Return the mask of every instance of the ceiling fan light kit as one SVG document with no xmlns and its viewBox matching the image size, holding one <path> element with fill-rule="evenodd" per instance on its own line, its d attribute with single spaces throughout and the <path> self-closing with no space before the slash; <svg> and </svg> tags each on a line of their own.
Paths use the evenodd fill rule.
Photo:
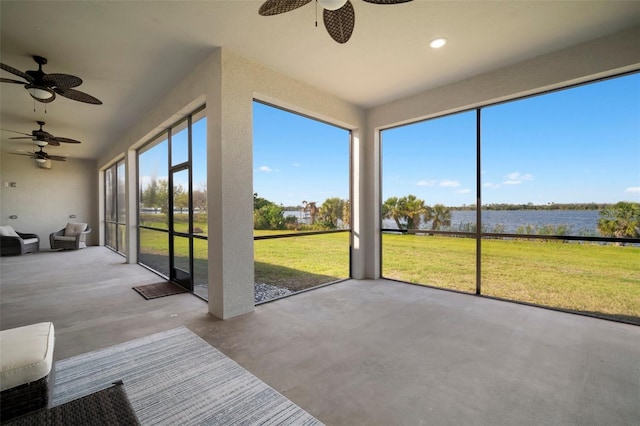
<svg viewBox="0 0 640 426">
<path fill-rule="evenodd" d="M 55 93 L 49 88 L 32 84 L 28 84 L 24 86 L 28 91 L 31 97 L 36 100 L 43 103 L 49 103 L 55 99 Z"/>
<path fill-rule="evenodd" d="M 23 81 L 5 78 L 0 78 L 0 82 L 23 85 L 31 97 L 36 101 L 47 104 L 55 100 L 57 95 L 79 102 L 100 105 L 102 101 L 84 92 L 74 89 L 82 84 L 82 79 L 74 75 L 54 73 L 48 74 L 42 70 L 42 66 L 48 63 L 46 58 L 39 56 L 33 56 L 33 60 L 38 64 L 38 70 L 28 70 L 24 72 L 4 63 L 0 63 L 0 69 L 23 79 Z M 61 161 L 66 161 L 66 157 L 49 155 L 42 149 L 47 145 L 58 146 L 62 143 L 81 143 L 75 139 L 56 137 L 42 129 L 46 122 L 38 121 L 40 129 L 32 131 L 31 134 L 8 130 L 25 136 L 10 138 L 11 139 L 29 139 L 41 149 L 28 154 L 14 153 L 18 155 L 24 155 L 32 157 L 41 168 L 51 169 L 50 160 Z"/>
<path fill-rule="evenodd" d="M 43 148 L 48 145 L 55 146 L 60 146 L 61 143 L 71 143 L 78 144 L 82 142 L 73 139 L 62 137 L 57 137 L 48 132 L 43 130 L 43 126 L 47 123 L 43 121 L 37 121 L 40 128 L 29 133 L 18 132 L 13 130 L 3 129 L 4 130 L 20 134 L 25 136 L 9 138 L 12 139 L 23 139 L 30 140 L 39 147 L 39 151 L 27 153 L 13 153 L 11 154 L 28 156 L 34 159 L 40 168 L 51 169 L 51 160 L 58 161 L 66 161 L 66 157 L 51 155 L 45 152 Z"/>
<path fill-rule="evenodd" d="M 353 32 L 355 23 L 355 12 L 350 0 L 316 0 L 319 5 L 323 8 L 323 18 L 325 27 L 330 36 L 338 43 L 343 44 L 349 40 Z M 310 3 L 313 0 L 266 0 L 260 7 L 258 13 L 262 16 L 270 16 L 288 12 Z M 409 2 L 414 0 L 363 0 L 369 4 L 387 5 L 399 4 Z"/>
<path fill-rule="evenodd" d="M 46 103 L 52 102 L 56 98 L 56 94 L 69 99 L 85 103 L 100 105 L 102 101 L 86 93 L 72 88 L 82 85 L 82 78 L 67 74 L 47 74 L 42 70 L 42 66 L 47 64 L 47 59 L 40 56 L 33 56 L 34 61 L 38 64 L 38 70 L 29 70 L 24 72 L 6 64 L 0 62 L 0 69 L 1 69 L 21 78 L 25 81 L 4 78 L 0 78 L 0 82 L 23 85 L 33 99 L 39 102 Z"/>
<path fill-rule="evenodd" d="M 347 0 L 318 0 L 318 2 L 323 9 L 334 11 L 341 8 L 342 7 L 346 4 Z"/>
</svg>

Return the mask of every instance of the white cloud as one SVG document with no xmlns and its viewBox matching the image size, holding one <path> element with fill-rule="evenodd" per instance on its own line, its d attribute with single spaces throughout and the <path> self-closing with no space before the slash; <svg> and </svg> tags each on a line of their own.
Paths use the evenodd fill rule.
<svg viewBox="0 0 640 426">
<path fill-rule="evenodd" d="M 529 181 L 533 180 L 533 176 L 530 174 L 522 174 L 518 172 L 515 172 L 508 174 L 505 176 L 506 180 L 502 182 L 504 183 L 502 184 L 509 185 L 515 185 L 520 184 L 524 181 Z"/>
<path fill-rule="evenodd" d="M 471 192 L 471 190 L 467 188 L 463 188 L 465 189 L 461 189 L 454 192 L 457 194 L 466 194 Z"/>
<path fill-rule="evenodd" d="M 274 170 L 267 166 L 262 166 L 257 170 L 264 172 L 271 172 Z"/>
<path fill-rule="evenodd" d="M 625 189 L 625 192 L 628 193 L 640 193 L 640 186 L 636 187 L 629 187 Z"/>
<path fill-rule="evenodd" d="M 499 184 L 488 182 L 481 185 L 485 188 L 491 188 L 493 189 L 498 188 L 502 185 Z"/>
<path fill-rule="evenodd" d="M 451 180 L 444 180 L 440 182 L 439 186 L 442 187 L 459 187 L 460 185 L 461 184 L 457 181 Z"/>
<path fill-rule="evenodd" d="M 419 186 L 434 186 L 436 183 L 437 182 L 433 180 L 429 181 L 422 180 L 416 183 Z"/>
</svg>

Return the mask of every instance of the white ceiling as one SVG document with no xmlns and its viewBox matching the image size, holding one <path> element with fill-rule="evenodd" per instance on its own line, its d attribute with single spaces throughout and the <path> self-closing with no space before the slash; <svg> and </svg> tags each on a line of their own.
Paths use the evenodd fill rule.
<svg viewBox="0 0 640 426">
<path fill-rule="evenodd" d="M 46 148 L 50 154 L 82 158 L 97 158 L 106 144 L 116 141 L 212 52 L 215 47 L 222 46 L 292 77 L 366 108 L 512 64 L 533 57 L 640 25 L 640 1 L 432 1 L 420 0 L 398 5 L 373 5 L 360 0 L 352 0 L 356 16 L 355 30 L 350 41 L 343 45 L 335 43 L 325 31 L 321 21 L 315 28 L 315 1 L 283 15 L 263 17 L 257 13 L 261 1 L 237 0 L 233 1 L 70 1 L 64 2 L 0 1 L 0 61 L 22 71 L 38 69 L 31 55 L 45 56 L 49 62 L 43 69 L 48 73 L 66 73 L 81 77 L 85 81 L 78 89 L 101 99 L 105 104 L 98 106 L 76 102 L 60 97 L 46 106 L 34 103 L 22 86 L 0 83 L 0 127 L 27 133 L 37 128 L 36 120 L 47 121 L 45 129 L 54 135 L 81 140 L 82 144 Z M 31 143 L 8 140 L 16 134 L 2 130 L 0 134 L 3 151 L 31 150 Z M 439 36 L 446 37 L 450 42 L 440 50 L 429 49 L 428 41 Z M 15 78 L 3 70 L 1 77 Z"/>
</svg>

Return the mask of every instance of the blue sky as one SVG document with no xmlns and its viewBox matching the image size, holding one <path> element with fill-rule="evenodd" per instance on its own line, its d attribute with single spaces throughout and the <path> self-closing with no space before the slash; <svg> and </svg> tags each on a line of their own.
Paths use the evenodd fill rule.
<svg viewBox="0 0 640 426">
<path fill-rule="evenodd" d="M 481 176 L 483 204 L 496 203 L 524 203 L 545 204 L 550 203 L 640 201 L 640 73 L 630 76 L 485 108 L 482 112 L 482 165 Z M 383 131 L 383 198 L 413 194 L 423 199 L 429 205 L 440 203 L 452 206 L 475 203 L 476 183 L 475 141 L 476 137 L 475 110 Z"/>
<path fill-rule="evenodd" d="M 481 181 L 483 203 L 532 203 L 536 204 L 633 201 L 640 202 L 640 73 L 629 76 L 484 108 L 482 112 L 482 160 Z M 301 205 L 303 200 L 321 203 L 329 197 L 349 198 L 349 131 L 259 103 L 254 101 L 254 190 L 259 196 L 284 205 Z M 414 194 L 430 205 L 440 203 L 450 206 L 476 204 L 476 111 L 470 111 L 382 131 L 382 198 Z M 166 171 L 159 155 L 148 153 L 148 164 L 140 164 L 144 182 L 150 176 L 166 178 Z M 196 189 L 205 181 L 204 143 L 201 148 L 194 148 L 194 182 Z M 205 141 L 206 121 L 202 120 L 194 124 L 194 140 Z"/>
<path fill-rule="evenodd" d="M 254 101 L 253 115 L 254 123 L 253 131 L 254 153 L 254 191 L 261 197 L 286 206 L 295 206 L 302 205 L 302 201 L 321 203 L 328 198 L 337 197 L 348 200 L 349 194 L 349 166 L 350 132 L 346 130 L 259 103 Z"/>
<path fill-rule="evenodd" d="M 158 144 L 152 147 L 143 154 L 139 163 L 140 171 L 140 185 L 145 188 L 153 178 L 160 180 L 168 180 L 168 140 L 164 139 Z M 206 117 L 194 122 L 192 126 L 192 135 L 193 153 L 192 157 L 193 179 L 194 190 L 200 190 L 206 187 Z M 172 153 L 172 159 L 174 164 L 178 164 L 187 160 L 188 154 L 186 148 L 188 140 L 188 134 L 186 129 L 182 129 L 172 136 L 172 142 L 176 148 Z M 175 177 L 177 183 L 181 184 L 186 189 L 188 181 L 184 178 L 185 174 L 181 173 Z"/>
</svg>

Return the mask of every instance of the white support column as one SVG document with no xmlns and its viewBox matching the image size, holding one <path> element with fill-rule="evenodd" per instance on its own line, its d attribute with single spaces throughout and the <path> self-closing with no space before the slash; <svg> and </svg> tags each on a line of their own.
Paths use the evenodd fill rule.
<svg viewBox="0 0 640 426">
<path fill-rule="evenodd" d="M 208 185 L 209 265 L 209 312 L 222 320 L 254 311 L 253 225 L 252 100 L 251 80 L 246 78 L 241 58 L 219 50 L 213 61 L 211 81 L 207 94 L 207 135 Z"/>
<path fill-rule="evenodd" d="M 380 264 L 381 260 L 380 249 L 380 171 L 379 163 L 380 149 L 379 132 L 369 128 L 367 123 L 358 134 L 354 133 L 354 149 L 353 153 L 354 161 L 354 194 L 353 198 L 354 232 L 353 278 L 360 279 L 376 279 L 380 277 Z"/>
<path fill-rule="evenodd" d="M 352 238 L 351 269 L 352 277 L 356 279 L 363 279 L 367 278 L 367 260 L 368 256 L 367 249 L 367 220 L 366 207 L 364 202 L 367 198 L 366 192 L 368 187 L 367 180 L 366 149 L 363 145 L 367 142 L 365 141 L 363 128 L 352 131 L 352 160 L 351 171 L 352 175 L 351 179 L 352 185 L 351 199 L 352 213 Z"/>
<path fill-rule="evenodd" d="M 94 231 L 98 234 L 98 246 L 105 246 L 105 180 L 105 174 L 104 170 L 98 170 L 97 182 L 98 184 L 98 215 L 97 213 L 98 221 L 98 229 Z"/>
<path fill-rule="evenodd" d="M 130 264 L 136 264 L 138 259 L 138 235 L 137 231 L 138 205 L 138 194 L 137 177 L 138 173 L 137 166 L 137 151 L 130 149 L 125 153 L 125 185 L 127 189 L 126 208 L 126 231 L 125 235 L 126 241 L 126 262 Z"/>
</svg>

